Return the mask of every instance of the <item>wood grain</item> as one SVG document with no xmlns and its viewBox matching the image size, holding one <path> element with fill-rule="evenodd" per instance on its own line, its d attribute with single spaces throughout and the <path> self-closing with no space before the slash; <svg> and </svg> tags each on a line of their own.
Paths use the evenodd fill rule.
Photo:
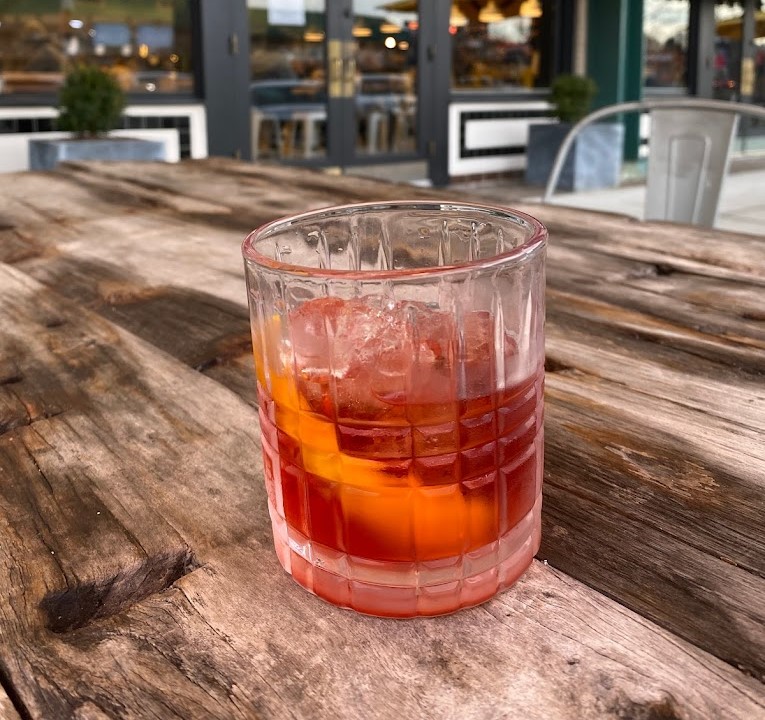
<svg viewBox="0 0 765 720">
<path fill-rule="evenodd" d="M 0 204 L 0 261 L 12 263 L 37 279 L 89 307 L 160 348 L 254 401 L 252 364 L 240 245 L 246 233 L 260 224 L 296 210 L 380 198 L 429 197 L 426 191 L 350 177 L 331 177 L 319 172 L 301 171 L 299 188 L 293 184 L 296 170 L 277 166 L 259 166 L 214 159 L 183 164 L 179 183 L 179 166 L 160 164 L 136 165 L 111 163 L 69 164 L 53 175 L 26 173 L 18 184 L 11 183 Z M 44 194 L 52 180 L 57 197 L 54 202 Z M 46 220 L 55 223 L 55 232 L 40 231 Z"/>
<path fill-rule="evenodd" d="M 91 312 L 60 297 L 17 270 L 0 265 L 1 366 L 6 369 L 2 392 L 16 397 L 27 413 L 0 436 L 0 592 L 9 599 L 0 611 L 4 641 L 0 648 L 1 675 L 13 686 L 23 717 L 344 718 L 495 718 L 754 717 L 765 712 L 764 686 L 571 578 L 537 563 L 518 585 L 489 604 L 447 618 L 401 622 L 368 618 L 331 607 L 299 589 L 278 567 L 272 548 L 262 485 L 255 410 L 221 386 Z"/>
<path fill-rule="evenodd" d="M 713 479 L 712 502 L 703 508 L 691 503 L 682 514 L 682 535 L 697 551 L 742 564 L 740 572 L 761 571 L 761 537 L 755 520 L 764 500 L 756 474 L 762 466 L 761 454 L 740 451 L 739 432 L 751 448 L 764 424 L 763 383 L 765 334 L 756 319 L 761 304 L 763 243 L 747 237 L 658 224 L 646 225 L 622 218 L 561 208 L 533 207 L 551 231 L 548 270 L 548 366 L 569 370 L 569 383 L 579 383 L 578 402 L 586 413 L 588 399 L 608 408 L 626 385 L 638 407 L 664 400 L 663 410 L 677 427 L 693 427 L 697 437 L 716 451 L 705 454 L 696 471 Z M 251 224 L 284 213 L 335 202 L 401 196 L 414 190 L 352 178 L 339 178 L 294 169 L 215 160 L 178 166 L 153 165 L 138 176 L 130 165 L 79 165 L 65 171 L 101 198 L 110 197 L 116 208 L 110 215 L 70 222 L 47 239 L 18 225 L 14 232 L 35 240 L 27 254 L 17 240 L 11 247 L 17 267 L 254 401 L 246 308 L 241 284 L 239 243 Z M 689 609 L 675 603 L 659 619 L 668 627 L 760 675 L 764 647 L 726 642 L 724 652 L 715 633 L 699 634 Z M 613 525 L 625 510 L 616 500 L 629 496 L 635 483 L 651 488 L 643 476 L 657 471 L 622 467 L 611 453 L 601 457 L 622 493 L 609 500 Z M 598 567 L 565 565 L 551 535 L 544 546 L 551 559 L 602 589 L 611 582 Z M 660 517 L 676 511 L 693 494 L 682 485 L 693 482 L 693 472 L 674 479 L 670 453 L 662 472 L 681 488 L 680 501 L 666 506 L 661 498 L 649 508 Z M 625 593 L 616 595 L 638 609 L 660 604 L 668 589 L 659 571 L 643 586 L 644 603 Z M 565 467 L 570 448 L 548 445 L 548 467 Z M 646 555 L 642 543 L 618 549 L 623 563 Z M 595 473 L 577 476 L 577 484 L 594 487 L 593 503 L 601 490 Z M 720 608 L 735 615 L 736 601 L 721 589 Z M 709 415 L 724 421 L 717 436 L 703 430 Z M 632 416 L 618 421 L 644 427 L 651 419 Z M 561 435 L 573 445 L 582 441 L 567 425 Z M 720 479 L 747 470 L 733 487 Z M 125 194 L 129 220 L 120 213 L 119 193 Z M 671 522 L 663 521 L 659 531 L 677 535 Z M 634 452 L 647 452 L 642 438 L 636 437 Z M 155 203 L 136 213 L 133 208 L 150 199 Z M 683 438 L 669 447 L 682 454 Z M 603 429 L 591 428 L 594 445 Z M 660 566 L 673 560 L 668 551 Z M 194 202 L 206 201 L 195 214 Z M 739 398 L 733 413 L 730 397 Z M 548 411 L 549 423 L 558 416 Z"/>
<path fill-rule="evenodd" d="M 14 706 L 12 701 L 4 691 L 2 687 L 0 687 L 0 720 L 21 720 Z"/>
<path fill-rule="evenodd" d="M 765 241 L 747 236 L 651 223 L 563 208 L 529 206 L 551 229 L 548 265 L 548 367 L 546 473 L 543 557 L 581 580 L 757 678 L 765 677 L 763 531 L 765 461 L 761 441 L 765 423 L 765 340 L 762 297 L 765 280 Z M 253 402 L 251 361 L 239 245 L 246 230 L 276 216 L 339 202 L 434 196 L 428 191 L 289 168 L 217 160 L 152 166 L 138 174 L 129 164 L 70 166 L 51 176 L 24 174 L 20 183 L 7 182 L 0 203 L 0 259 L 130 332 L 146 342 Z M 68 422 L 71 389 L 28 383 L 19 398 L 18 348 L 11 349 L 0 366 L 0 431 Z M 196 547 L 162 532 L 158 522 L 157 562 L 135 557 L 124 560 L 146 580 L 116 578 L 117 613 L 133 612 L 134 603 L 199 562 Z M 660 703 L 624 717 L 687 716 Z M 107 602 L 98 584 L 77 602 L 85 606 Z M 53 333 L 63 318 L 52 305 L 43 324 Z M 202 568 L 179 578 L 175 585 L 196 582 Z M 111 426 L 93 435 L 96 446 L 110 437 Z M 45 196 L 54 179 L 57 198 Z M 139 515 L 142 499 L 129 506 Z"/>
<path fill-rule="evenodd" d="M 605 229 L 618 224 L 614 218 L 596 216 L 587 228 L 597 240 L 587 244 L 580 233 L 557 217 L 558 241 L 551 240 L 548 273 L 545 513 L 541 557 L 757 677 L 765 679 L 765 534 L 762 529 L 765 467 L 765 334 L 757 319 L 763 291 L 762 240 L 694 231 L 679 233 L 675 226 L 639 226 L 632 240 L 632 230 L 605 238 Z M 654 251 L 671 234 L 677 237 L 659 265 Z"/>
<path fill-rule="evenodd" d="M 613 382 L 552 374 L 547 382 L 545 521 L 541 557 L 623 602 L 703 647 L 714 637 L 715 654 L 762 679 L 765 642 L 765 537 L 762 532 L 762 508 L 765 498 L 759 469 L 765 461 L 760 433 L 748 433 L 732 424 L 689 412 L 669 402 L 652 401 L 653 423 L 646 425 L 641 394 Z"/>
</svg>

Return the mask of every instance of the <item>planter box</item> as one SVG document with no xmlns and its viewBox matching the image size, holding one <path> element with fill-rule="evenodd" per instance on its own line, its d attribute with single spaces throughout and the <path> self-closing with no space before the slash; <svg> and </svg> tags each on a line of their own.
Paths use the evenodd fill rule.
<svg viewBox="0 0 765 720">
<path fill-rule="evenodd" d="M 100 138 L 92 139 L 29 140 L 30 170 L 51 170 L 61 162 L 70 161 L 99 160 L 114 161 L 165 161 L 165 147 L 163 142 L 129 138 Z"/>
<path fill-rule="evenodd" d="M 578 191 L 618 186 L 621 174 L 624 140 L 624 126 L 620 123 L 597 123 L 582 130 L 570 149 L 556 188 L 558 190 Z M 529 134 L 526 154 L 527 160 L 525 179 L 528 184 L 545 186 L 547 182 L 558 150 L 572 125 L 568 123 L 551 124 L 533 124 L 529 126 Z"/>
</svg>

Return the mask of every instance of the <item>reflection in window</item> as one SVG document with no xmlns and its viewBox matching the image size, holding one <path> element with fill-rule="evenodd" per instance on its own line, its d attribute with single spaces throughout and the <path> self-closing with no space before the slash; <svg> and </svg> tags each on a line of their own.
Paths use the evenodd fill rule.
<svg viewBox="0 0 765 720">
<path fill-rule="evenodd" d="M 189 0 L 132 0 L 128 2 L 117 0 L 67 0 L 60 2 L 0 2 L 0 93 L 56 93 L 68 70 L 79 63 L 95 64 L 113 71 L 125 92 L 189 93 L 193 91 Z"/>
<path fill-rule="evenodd" d="M 307 2 L 305 10 L 294 17 L 290 14 L 272 15 L 264 1 L 251 3 L 249 7 L 250 53 L 251 76 L 253 80 L 324 80 L 325 66 L 325 23 L 324 2 Z"/>
<path fill-rule="evenodd" d="M 713 87 L 713 97 L 717 99 L 734 100 L 738 98 L 740 87 L 740 76 L 742 41 L 742 23 L 744 11 L 740 3 L 725 3 L 717 2 L 714 9 L 715 17 L 715 37 Z"/>
<path fill-rule="evenodd" d="M 765 105 L 765 4 L 763 4 L 763 9 L 756 16 L 754 61 L 755 65 L 755 81 L 753 99 L 754 103 Z"/>
<path fill-rule="evenodd" d="M 395 0 L 384 4 L 371 0 L 356 0 L 353 32 L 356 48 L 356 87 L 355 101 L 356 135 L 355 152 L 359 155 L 414 152 L 416 148 L 417 126 L 417 110 L 416 85 L 419 20 L 417 3 L 410 0 Z"/>
<path fill-rule="evenodd" d="M 253 148 L 253 157 L 314 157 L 327 155 L 327 104 L 329 92 L 353 98 L 356 124 L 354 150 L 358 155 L 415 152 L 417 134 L 416 71 L 418 21 L 417 0 L 354 0 L 351 34 L 343 40 L 339 54 L 331 60 L 333 83 L 327 87 L 326 0 L 305 0 L 297 9 L 285 3 L 283 12 L 265 0 L 248 0 L 249 14 L 251 83 L 250 90 Z"/>
<path fill-rule="evenodd" d="M 689 0 L 645 0 L 643 17 L 644 55 L 643 83 L 646 88 L 685 88 L 687 84 L 687 65 L 688 31 L 690 7 Z"/>
<path fill-rule="evenodd" d="M 327 99 L 325 43 L 325 0 L 307 0 L 299 7 L 287 4 L 282 8 L 264 0 L 251 0 L 248 4 L 250 43 L 250 89 L 252 148 L 253 157 L 308 157 L 326 154 L 326 107 Z"/>
<path fill-rule="evenodd" d="M 452 6 L 450 29 L 453 39 L 453 74 L 452 85 L 455 89 L 504 88 L 508 87 L 527 88 L 541 87 L 549 84 L 546 55 L 551 48 L 544 12 L 544 4 L 539 0 L 485 0 L 482 4 L 469 0 L 455 0 Z"/>
</svg>

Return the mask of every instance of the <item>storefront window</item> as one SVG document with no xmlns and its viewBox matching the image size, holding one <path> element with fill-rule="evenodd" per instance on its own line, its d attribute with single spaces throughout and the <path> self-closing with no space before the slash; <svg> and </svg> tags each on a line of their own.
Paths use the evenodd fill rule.
<svg viewBox="0 0 765 720">
<path fill-rule="evenodd" d="M 190 13 L 188 0 L 36 0 L 6 0 L 0 3 L 0 94 L 56 93 L 68 69 L 82 63 L 98 65 L 112 71 L 125 91 L 139 93 L 191 93 L 193 89 L 192 73 Z"/>
<path fill-rule="evenodd" d="M 453 89 L 508 88 L 527 89 L 549 85 L 549 80 L 545 55 L 551 49 L 551 42 L 547 35 L 544 11 L 545 4 L 539 0 L 484 0 L 483 4 L 470 0 L 455 0 L 452 6 L 450 29 L 453 39 L 453 70 L 452 85 Z"/>
<path fill-rule="evenodd" d="M 643 83 L 646 88 L 687 88 L 687 57 L 690 4 L 689 0 L 645 0 L 643 24 L 644 40 L 644 60 Z"/>
<path fill-rule="evenodd" d="M 329 96 L 354 98 L 355 130 L 348 127 L 349 117 L 345 117 L 345 131 L 354 138 L 353 151 L 356 156 L 416 152 L 417 124 L 416 67 L 419 18 L 417 0 L 354 0 L 352 22 L 345 37 L 327 38 L 327 14 L 338 9 L 329 0 L 302 0 L 296 7 L 286 4 L 282 10 L 266 0 L 248 0 L 249 15 L 253 156 L 258 157 L 326 157 L 328 152 Z M 343 123 L 342 111 L 335 107 L 333 120 Z"/>
</svg>

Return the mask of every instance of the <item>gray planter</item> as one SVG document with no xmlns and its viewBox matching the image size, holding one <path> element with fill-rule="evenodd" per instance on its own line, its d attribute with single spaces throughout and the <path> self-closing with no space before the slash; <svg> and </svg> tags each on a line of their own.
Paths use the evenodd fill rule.
<svg viewBox="0 0 765 720">
<path fill-rule="evenodd" d="M 115 138 L 81 139 L 38 140 L 29 140 L 29 164 L 31 170 L 50 170 L 61 162 L 68 161 L 99 160 L 116 161 L 165 161 L 165 147 L 163 142 L 131 138 Z"/>
<path fill-rule="evenodd" d="M 624 126 L 620 123 L 596 123 L 583 129 L 570 149 L 557 186 L 557 190 L 578 191 L 618 186 L 620 180 L 624 141 Z M 558 150 L 572 125 L 568 123 L 530 125 L 526 155 L 527 159 L 525 179 L 528 184 L 546 186 Z"/>
</svg>

